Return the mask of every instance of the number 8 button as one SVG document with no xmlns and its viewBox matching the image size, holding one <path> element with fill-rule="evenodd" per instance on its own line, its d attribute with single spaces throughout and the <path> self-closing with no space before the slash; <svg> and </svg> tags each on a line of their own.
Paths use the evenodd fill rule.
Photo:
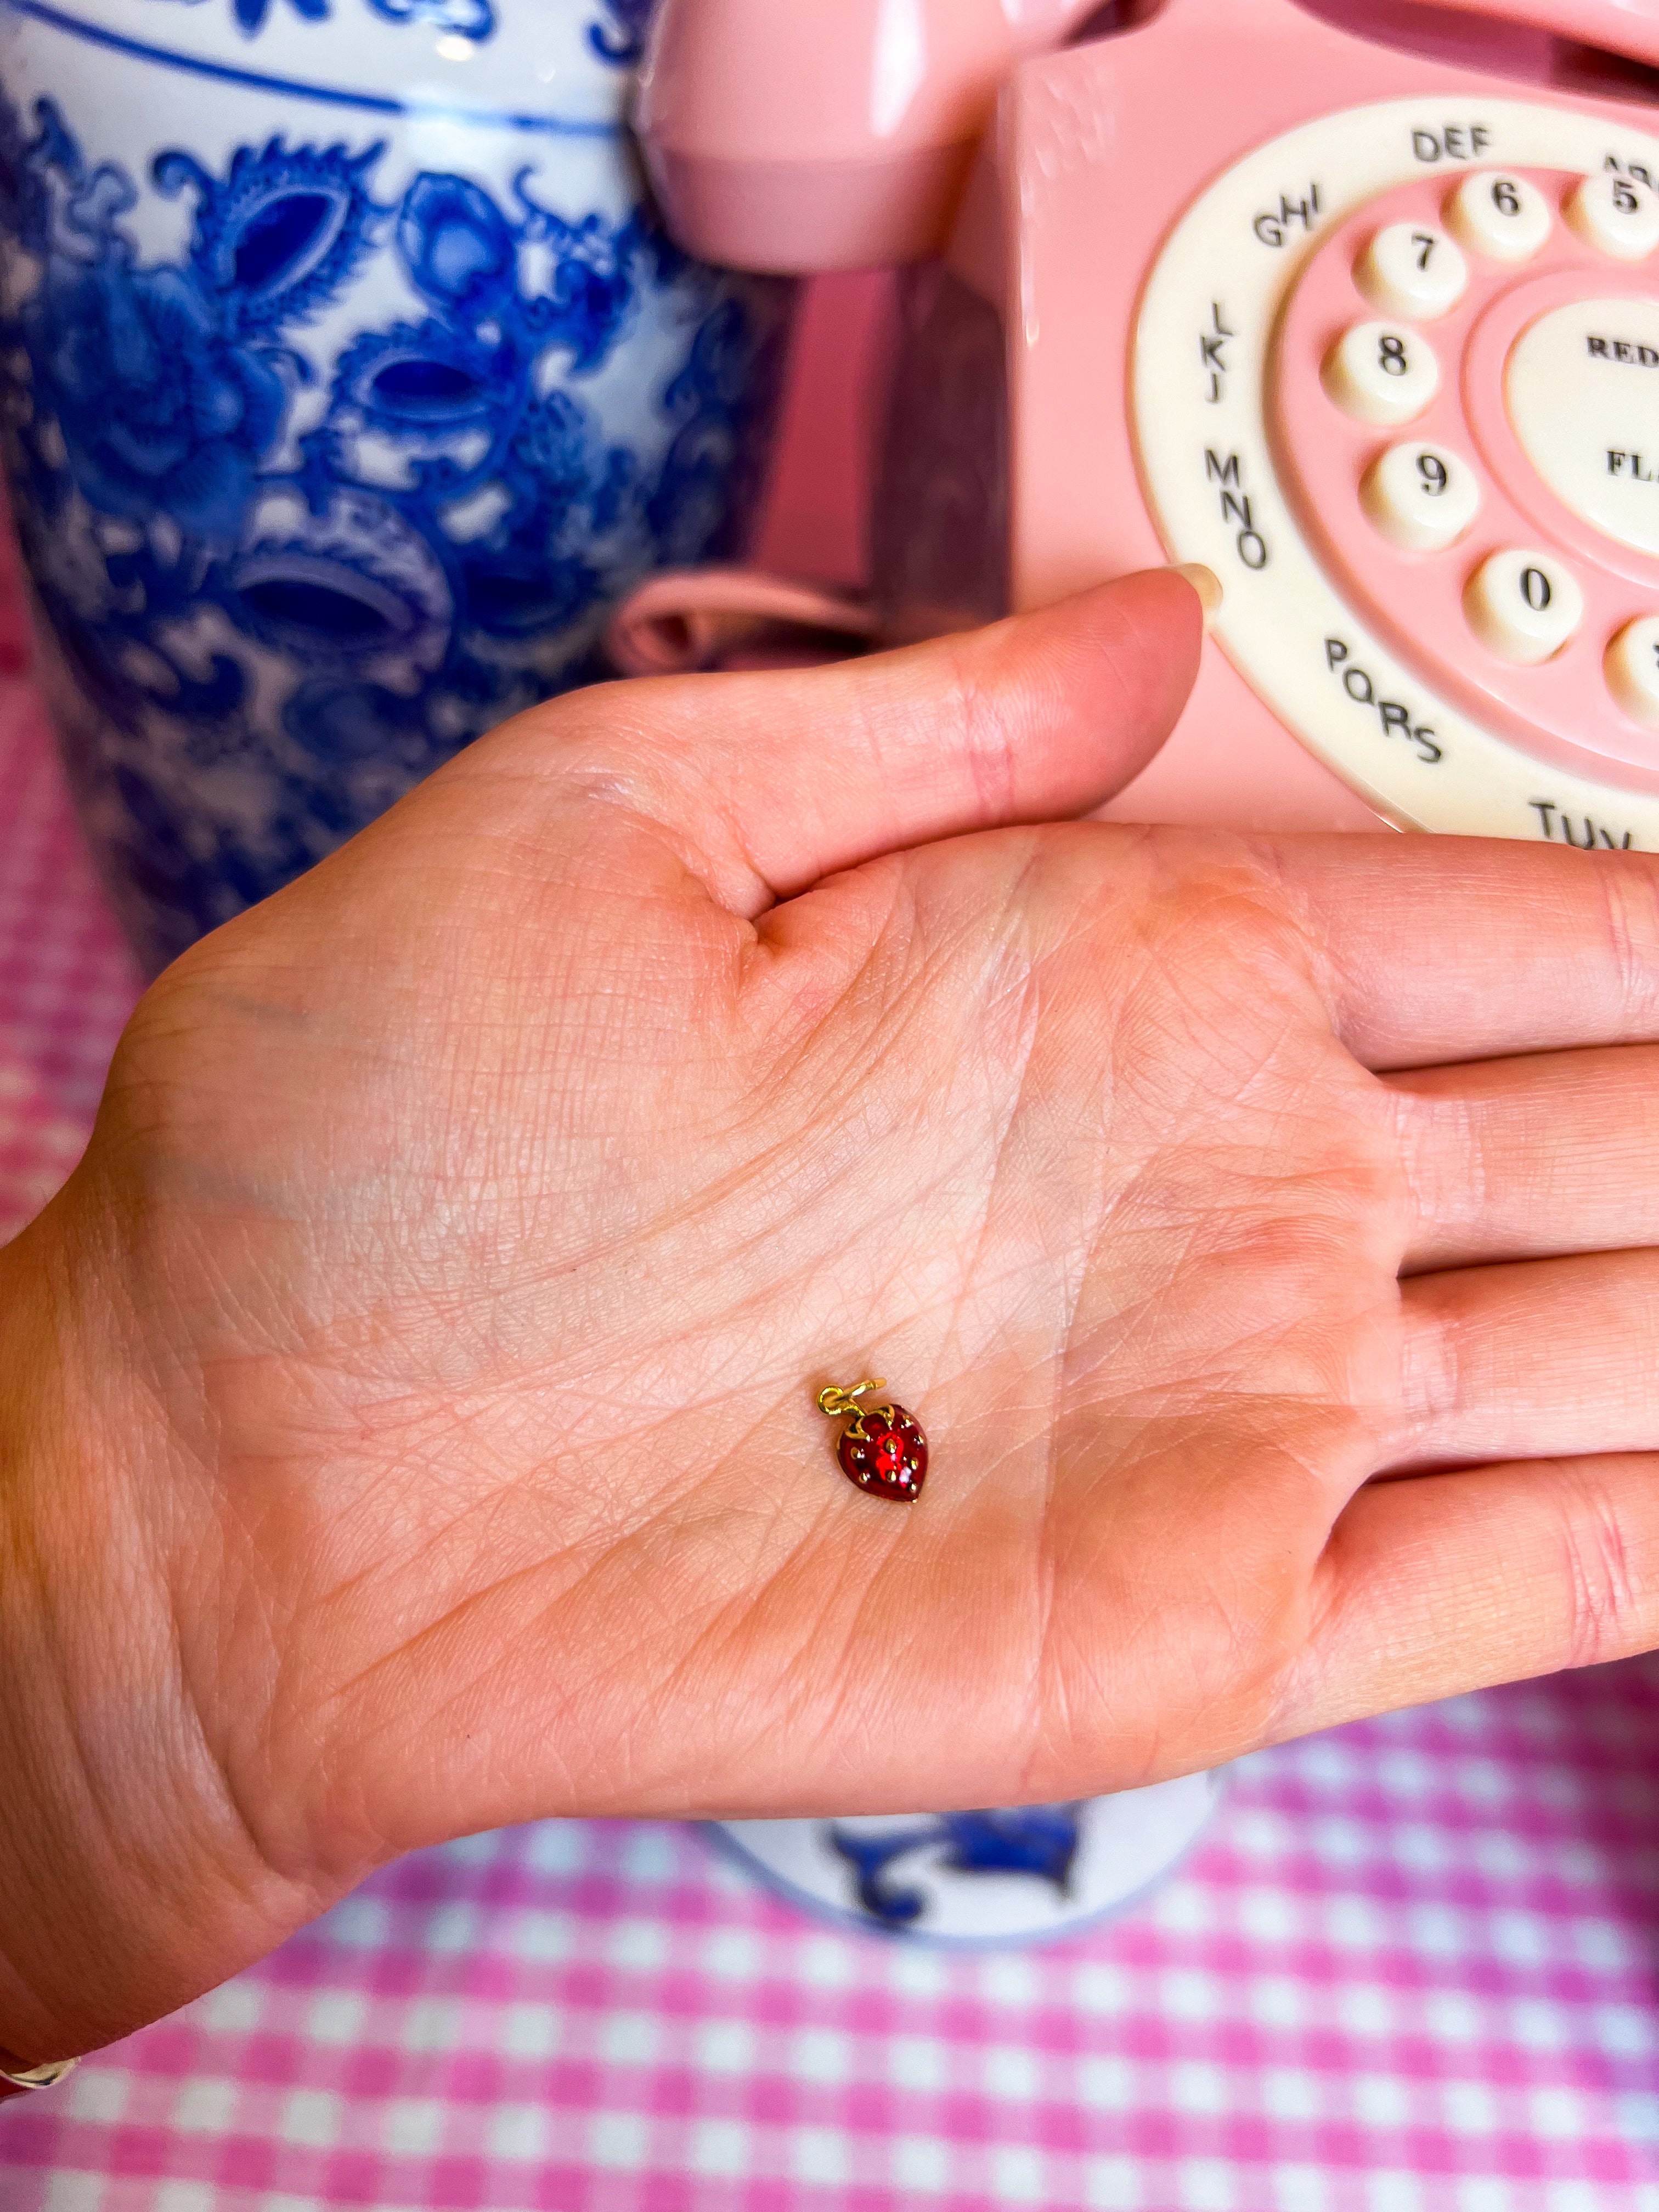
<svg viewBox="0 0 1659 2212">
<path fill-rule="evenodd" d="M 1464 607 L 1471 629 L 1492 653 L 1516 665 L 1537 665 L 1553 658 L 1575 635 L 1584 618 L 1586 600 L 1573 574 L 1552 556 L 1538 551 L 1511 549 L 1492 554 L 1475 572 L 1465 589 Z"/>
<path fill-rule="evenodd" d="M 1432 403 L 1440 387 L 1440 366 L 1432 348 L 1417 334 L 1379 322 L 1365 322 L 1350 328 L 1331 349 L 1324 366 L 1323 380 L 1328 395 L 1345 412 L 1358 421 L 1376 425 L 1401 425 L 1415 419 Z"/>
</svg>

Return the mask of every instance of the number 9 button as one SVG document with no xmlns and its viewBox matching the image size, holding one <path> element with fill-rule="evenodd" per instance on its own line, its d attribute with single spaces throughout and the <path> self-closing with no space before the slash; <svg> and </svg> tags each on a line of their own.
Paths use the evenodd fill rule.
<svg viewBox="0 0 1659 2212">
<path fill-rule="evenodd" d="M 1384 537 L 1405 551 L 1441 552 L 1455 544 L 1474 524 L 1481 506 L 1481 486 L 1476 471 L 1447 447 L 1408 441 L 1390 447 L 1373 463 L 1362 485 L 1362 500 L 1370 520 Z"/>
</svg>

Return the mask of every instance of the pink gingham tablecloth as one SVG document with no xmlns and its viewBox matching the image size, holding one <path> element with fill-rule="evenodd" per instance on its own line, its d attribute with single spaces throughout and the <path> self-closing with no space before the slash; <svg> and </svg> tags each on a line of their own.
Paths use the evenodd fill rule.
<svg viewBox="0 0 1659 2212">
<path fill-rule="evenodd" d="M 1100 2208 L 1100 2212 L 1659 2212 L 1659 1671 L 1646 1662 L 1462 1700 L 1304 1743 L 1249 1762 L 1198 1856 L 1132 1917 L 1049 1953 L 960 1957 L 841 1936 L 799 1918 L 684 1827 L 565 1822 L 478 1838 L 400 1864 L 239 1980 L 82 2068 L 63 2091 L 0 2111 L 0 2212 L 980 2212 L 988 2207 Z M 0 1237 L 42 1204 L 76 1158 L 134 981 L 92 884 L 28 692 L 0 678 Z"/>
</svg>

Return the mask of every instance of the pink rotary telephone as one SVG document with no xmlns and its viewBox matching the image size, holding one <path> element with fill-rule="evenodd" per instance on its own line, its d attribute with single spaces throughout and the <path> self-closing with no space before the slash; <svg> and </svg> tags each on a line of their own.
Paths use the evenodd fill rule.
<svg viewBox="0 0 1659 2212">
<path fill-rule="evenodd" d="M 1112 811 L 1123 817 L 1293 827 L 1411 827 L 1659 850 L 1659 0 L 1124 0 L 1103 12 L 1097 0 L 664 0 L 642 83 L 639 125 L 671 226 L 700 255 L 753 269 L 805 271 L 913 261 L 873 528 L 877 618 L 886 635 L 911 635 L 1050 600 L 1097 580 L 1169 560 L 1207 562 L 1226 587 L 1194 701 L 1166 750 Z"/>
</svg>

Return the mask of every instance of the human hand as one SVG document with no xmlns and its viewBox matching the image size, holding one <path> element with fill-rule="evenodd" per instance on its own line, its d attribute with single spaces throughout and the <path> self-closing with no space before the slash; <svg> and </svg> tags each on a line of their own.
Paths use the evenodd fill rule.
<svg viewBox="0 0 1659 2212">
<path fill-rule="evenodd" d="M 58 1201 L 0 1261 L 0 2046 L 38 2059 L 113 2037 L 240 1967 L 392 1855 L 477 1828 L 553 1814 L 769 1814 L 1043 1801 L 1146 1783 L 1358 1714 L 1659 1641 L 1656 1348 L 1659 870 L 1650 858 L 1411 839 L 1260 839 L 1069 822 L 1134 773 L 1177 712 L 1196 657 L 1199 611 L 1186 584 L 1149 576 L 979 635 L 829 672 L 606 688 L 534 714 L 479 744 L 311 877 L 200 945 L 149 993 L 121 1045 L 88 1158 Z M 919 1506 L 878 1504 L 842 1480 L 815 1391 L 878 1372 L 927 1426 L 934 1465 Z"/>
</svg>

